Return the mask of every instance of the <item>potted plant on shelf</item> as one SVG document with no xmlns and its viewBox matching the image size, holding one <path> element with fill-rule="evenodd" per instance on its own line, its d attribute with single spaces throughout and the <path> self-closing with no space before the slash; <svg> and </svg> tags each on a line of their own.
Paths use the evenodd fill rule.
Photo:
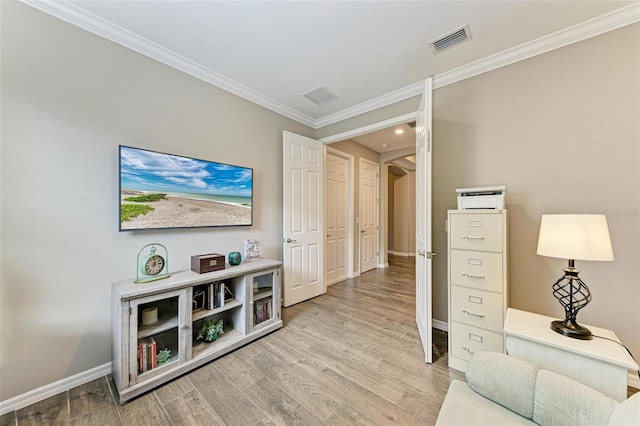
<svg viewBox="0 0 640 426">
<path fill-rule="evenodd" d="M 224 333 L 223 326 L 223 320 L 221 319 L 217 321 L 215 320 L 203 321 L 200 329 L 196 337 L 196 341 L 201 339 L 207 342 L 212 342 L 216 340 L 218 336 Z"/>
</svg>

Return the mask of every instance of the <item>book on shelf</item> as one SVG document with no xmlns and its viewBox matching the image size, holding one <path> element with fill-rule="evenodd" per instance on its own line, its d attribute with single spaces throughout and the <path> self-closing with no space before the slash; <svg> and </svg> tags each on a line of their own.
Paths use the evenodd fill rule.
<svg viewBox="0 0 640 426">
<path fill-rule="evenodd" d="M 138 349 L 138 369 L 139 373 L 141 373 L 145 371 L 144 366 L 145 368 L 144 361 L 144 354 L 146 349 L 145 344 L 140 342 L 139 340 Z"/>
<path fill-rule="evenodd" d="M 211 284 L 210 283 L 209 294 L 209 304 L 211 307 L 207 309 L 213 309 L 218 308 L 224 306 L 224 298 L 225 286 L 224 282 L 216 282 Z"/>
<path fill-rule="evenodd" d="M 140 373 L 144 373 L 157 367 L 157 343 L 153 337 L 147 337 L 139 340 L 138 349 L 138 359 L 139 367 L 138 369 Z"/>
<path fill-rule="evenodd" d="M 266 301 L 266 319 L 271 319 L 272 317 L 272 307 L 271 298 L 268 298 Z"/>
<path fill-rule="evenodd" d="M 255 302 L 256 323 L 257 324 L 258 324 L 264 321 L 264 301 L 262 300 L 258 300 L 260 301 Z"/>
<path fill-rule="evenodd" d="M 272 318 L 272 298 L 268 297 L 255 302 L 254 305 L 254 321 L 256 325 L 268 320 Z"/>
<path fill-rule="evenodd" d="M 151 363 L 150 368 L 153 369 L 157 367 L 157 357 L 156 359 L 157 353 L 157 344 L 154 338 L 153 337 L 149 337 L 150 343 L 150 351 Z"/>
<path fill-rule="evenodd" d="M 209 294 L 208 300 L 207 309 L 210 310 L 215 308 L 215 287 L 216 283 L 211 283 L 210 285 L 209 283 L 209 287 L 208 296 Z"/>
</svg>

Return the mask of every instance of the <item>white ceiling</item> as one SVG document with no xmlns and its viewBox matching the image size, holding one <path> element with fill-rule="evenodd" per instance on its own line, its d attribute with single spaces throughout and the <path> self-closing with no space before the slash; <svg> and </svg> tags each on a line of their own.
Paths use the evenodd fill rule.
<svg viewBox="0 0 640 426">
<path fill-rule="evenodd" d="M 379 153 L 383 153 L 401 149 L 415 147 L 416 142 L 415 133 L 415 127 L 412 127 L 407 124 L 402 124 L 389 127 L 373 132 L 351 137 L 349 139 L 354 141 L 362 145 Z M 404 132 L 397 135 L 396 130 L 401 130 Z"/>
<path fill-rule="evenodd" d="M 638 20 L 640 5 L 637 1 L 543 1 L 225 1 L 54 1 L 22 0 L 28 4 L 159 60 L 289 117 L 316 128 L 356 115 L 369 109 L 419 94 L 425 77 L 437 76 L 452 75 L 466 66 L 536 40 L 551 40 L 548 36 L 597 17 L 625 8 L 626 15 Z M 428 43 L 468 23 L 473 38 L 435 56 L 431 51 Z M 322 85 L 337 95 L 338 99 L 319 106 L 302 97 L 303 93 Z"/>
</svg>

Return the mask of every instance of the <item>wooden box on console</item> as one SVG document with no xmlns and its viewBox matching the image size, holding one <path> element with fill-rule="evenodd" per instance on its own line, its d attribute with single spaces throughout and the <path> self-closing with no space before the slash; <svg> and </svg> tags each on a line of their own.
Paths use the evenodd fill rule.
<svg viewBox="0 0 640 426">
<path fill-rule="evenodd" d="M 191 270 L 195 272 L 200 274 L 220 270 L 225 269 L 225 256 L 220 254 L 214 253 L 198 255 L 191 256 Z"/>
</svg>

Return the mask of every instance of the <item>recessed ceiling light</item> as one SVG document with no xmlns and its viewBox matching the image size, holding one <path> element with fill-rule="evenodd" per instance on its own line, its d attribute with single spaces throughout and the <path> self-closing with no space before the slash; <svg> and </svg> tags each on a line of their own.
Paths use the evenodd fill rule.
<svg viewBox="0 0 640 426">
<path fill-rule="evenodd" d="M 387 145 L 386 143 L 382 145 L 382 148 L 387 148 L 388 147 L 388 143 Z"/>
<path fill-rule="evenodd" d="M 404 130 L 402 129 L 396 129 L 395 132 L 395 134 L 399 135 L 404 133 Z"/>
</svg>

